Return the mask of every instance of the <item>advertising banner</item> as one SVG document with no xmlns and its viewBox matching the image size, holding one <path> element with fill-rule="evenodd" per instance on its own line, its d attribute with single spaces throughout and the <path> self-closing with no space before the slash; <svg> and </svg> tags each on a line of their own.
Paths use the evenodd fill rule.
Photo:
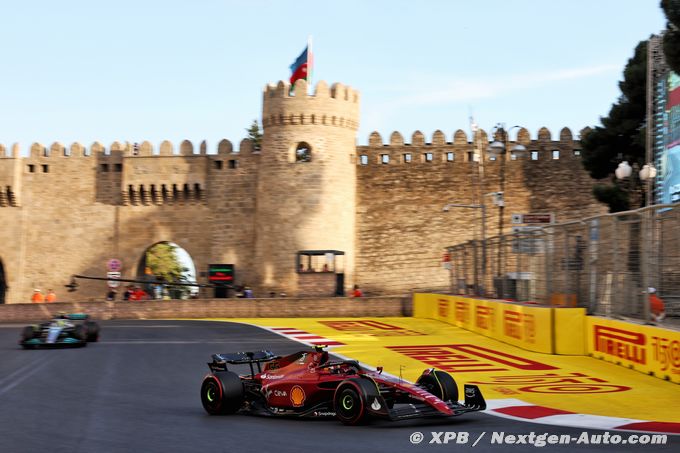
<svg viewBox="0 0 680 453">
<path fill-rule="evenodd" d="M 663 114 L 663 125 L 659 135 L 663 140 L 663 147 L 660 158 L 660 202 L 666 204 L 680 202 L 680 76 L 672 71 L 661 84 L 661 100 L 666 102 Z"/>
<path fill-rule="evenodd" d="M 653 326 L 639 325 L 631 323 L 590 316 L 587 319 L 587 350 L 589 355 L 668 380 L 680 384 L 680 332 L 673 331 Z"/>
<path fill-rule="evenodd" d="M 459 296 L 454 296 L 435 294 L 415 294 L 414 299 L 414 316 L 435 319 L 532 351 L 547 353 L 553 353 L 554 349 L 553 340 L 553 308 L 533 307 L 488 300 L 475 299 Z"/>
</svg>

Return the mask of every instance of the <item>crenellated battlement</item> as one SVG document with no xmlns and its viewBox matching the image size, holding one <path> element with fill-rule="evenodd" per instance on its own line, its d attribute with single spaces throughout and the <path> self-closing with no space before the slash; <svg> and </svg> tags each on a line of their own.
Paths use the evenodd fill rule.
<svg viewBox="0 0 680 453">
<path fill-rule="evenodd" d="M 464 145 L 472 143 L 473 138 L 483 143 L 488 145 L 489 141 L 489 135 L 484 129 L 479 129 L 475 137 L 469 136 L 465 131 L 458 129 L 453 135 L 452 140 L 448 140 L 445 134 L 441 130 L 437 130 L 433 133 L 430 141 L 426 141 L 425 135 L 420 131 L 413 132 L 410 143 L 405 142 L 402 134 L 397 131 L 391 132 L 388 144 L 384 142 L 381 135 L 376 130 L 369 135 L 368 144 L 368 148 L 390 146 L 431 146 Z M 539 143 L 549 142 L 560 143 L 568 143 L 574 141 L 573 135 L 570 129 L 565 127 L 560 130 L 559 139 L 555 141 L 552 140 L 552 133 L 545 127 L 543 127 L 537 132 L 535 140 L 531 138 L 529 131 L 525 128 L 518 129 L 515 139 L 510 139 L 510 143 L 520 143 L 526 146 L 532 142 Z M 579 136 L 584 135 L 589 129 L 585 128 L 580 131 Z"/>
<path fill-rule="evenodd" d="M 319 99 L 331 98 L 336 100 L 349 102 L 355 104 L 359 104 L 359 92 L 350 87 L 336 82 L 329 88 L 327 82 L 323 81 L 319 81 L 315 87 L 313 96 L 308 94 L 308 83 L 305 79 L 300 79 L 295 82 L 293 90 L 291 92 L 291 85 L 284 81 L 280 81 L 276 84 L 270 84 L 265 87 L 264 98 L 301 99 L 313 97 Z"/>
<path fill-rule="evenodd" d="M 308 94 L 308 83 L 301 79 L 295 82 L 292 91 L 290 84 L 280 81 L 275 85 L 266 85 L 263 94 L 263 117 L 262 122 L 265 129 L 269 127 L 296 125 L 320 125 L 351 128 L 353 131 L 359 128 L 359 109 L 360 99 L 359 92 L 349 87 L 339 83 L 335 83 L 329 88 L 325 81 L 318 82 L 312 95 Z"/>
<path fill-rule="evenodd" d="M 481 128 L 473 135 L 459 129 L 449 138 L 440 129 L 434 132 L 429 141 L 421 131 L 415 131 L 410 138 L 410 142 L 405 141 L 404 136 L 398 131 L 392 132 L 386 143 L 378 132 L 372 132 L 369 136 L 367 146 L 357 146 L 358 161 L 359 165 L 376 165 L 442 162 L 449 163 L 478 161 L 481 153 L 488 160 L 495 160 L 492 156 L 484 152 L 492 140 L 503 140 L 497 132 L 495 138 Z M 571 130 L 565 127 L 561 129 L 557 140 L 553 140 L 551 132 L 543 126 L 533 139 L 526 128 L 522 128 L 510 137 L 509 144 L 510 149 L 517 144 L 523 145 L 529 153 L 527 159 L 536 161 L 580 158 L 580 141 L 574 139 Z M 516 160 L 520 157 L 511 152 L 505 155 L 505 160 Z M 584 129 L 580 131 L 581 136 L 588 131 Z"/>
<path fill-rule="evenodd" d="M 177 148 L 168 140 L 162 141 L 157 153 L 152 142 L 146 141 L 138 143 L 114 141 L 108 148 L 97 140 L 88 147 L 76 142 L 67 147 L 59 142 L 54 142 L 48 147 L 40 143 L 33 143 L 30 148 L 28 159 L 59 158 L 84 158 L 95 157 L 99 158 L 144 157 L 173 156 L 191 156 L 237 154 L 242 156 L 259 153 L 254 147 L 251 140 L 243 139 L 239 144 L 239 148 L 235 152 L 231 142 L 223 138 L 214 149 L 215 153 L 211 153 L 205 139 L 196 148 L 190 140 L 183 140 Z M 20 148 L 18 144 L 14 144 L 9 153 L 5 145 L 0 144 L 0 158 L 21 158 Z"/>
</svg>

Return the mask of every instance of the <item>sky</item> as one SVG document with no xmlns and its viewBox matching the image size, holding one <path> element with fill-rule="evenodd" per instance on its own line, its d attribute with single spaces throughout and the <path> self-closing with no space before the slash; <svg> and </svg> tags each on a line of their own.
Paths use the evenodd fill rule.
<svg viewBox="0 0 680 453">
<path fill-rule="evenodd" d="M 0 0 L 0 52 L 4 64 L 0 72 L 0 142 L 8 147 L 18 142 L 24 156 L 34 141 L 48 146 L 57 141 L 67 146 L 76 141 L 88 147 L 94 142 L 151 142 L 157 151 L 161 140 L 171 140 L 177 149 L 181 140 L 207 141 L 209 152 L 216 152 L 217 143 L 225 137 L 237 147 L 254 119 L 261 120 L 262 92 L 267 84 L 290 78 L 290 66 L 312 35 L 314 58 L 313 81 L 341 82 L 361 91 L 361 119 L 356 144 L 367 144 L 370 132 L 378 131 L 386 142 L 392 131 L 400 131 L 408 143 L 413 132 L 420 129 L 429 141 L 434 131 L 441 129 L 450 141 L 458 128 L 469 133 L 470 115 L 482 129 L 489 130 L 499 123 L 524 126 L 534 138 L 541 127 L 548 127 L 555 136 L 563 126 L 577 133 L 583 127 L 597 125 L 620 95 L 618 80 L 637 43 L 666 27 L 659 0 L 470 0 L 427 1 L 375 0 L 343 1 L 119 0 L 112 2 L 35 0 L 30 2 Z"/>
</svg>

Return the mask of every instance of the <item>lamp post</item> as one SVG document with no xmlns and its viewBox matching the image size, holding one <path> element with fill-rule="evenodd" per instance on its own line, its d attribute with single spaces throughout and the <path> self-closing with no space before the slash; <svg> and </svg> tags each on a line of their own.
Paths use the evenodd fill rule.
<svg viewBox="0 0 680 453">
<path fill-rule="evenodd" d="M 504 201 L 505 183 L 505 167 L 506 155 L 509 145 L 509 132 L 516 128 L 522 128 L 516 124 L 507 130 L 504 123 L 498 123 L 493 129 L 494 142 L 490 143 L 487 151 L 497 159 L 500 159 L 499 178 L 499 182 L 500 190 L 494 194 L 496 203 L 498 207 L 498 231 L 499 241 L 503 234 L 504 222 L 504 209 L 505 205 Z M 511 154 L 519 157 L 524 157 L 527 153 L 527 149 L 519 143 L 516 143 L 510 150 Z M 502 244 L 499 243 L 497 268 L 498 276 L 501 277 L 502 251 Z"/>
<path fill-rule="evenodd" d="M 640 181 L 644 184 L 645 190 L 645 206 L 651 206 L 653 203 L 653 199 L 652 195 L 653 191 L 653 182 L 657 175 L 657 171 L 652 162 L 643 165 L 642 169 L 640 170 L 638 174 Z M 633 168 L 627 161 L 623 161 L 618 164 L 618 166 L 614 172 L 617 179 L 623 180 L 632 176 L 633 174 Z M 633 184 L 632 178 L 630 181 L 631 187 Z"/>
<path fill-rule="evenodd" d="M 443 212 L 449 212 L 450 208 L 458 208 L 481 209 L 482 216 L 481 219 L 481 232 L 482 254 L 482 264 L 481 266 L 482 274 L 481 278 L 482 286 L 475 282 L 475 291 L 476 295 L 483 295 L 483 291 L 479 287 L 483 287 L 486 277 L 486 264 L 487 256 L 486 233 L 486 207 L 483 203 L 478 205 L 472 204 L 462 204 L 450 203 L 445 205 L 442 209 Z"/>
<path fill-rule="evenodd" d="M 652 283 L 652 275 L 650 267 L 651 256 L 650 251 L 652 244 L 652 222 L 653 210 L 648 208 L 642 218 L 642 232 L 643 244 L 640 270 L 644 297 L 642 305 L 643 309 L 643 315 L 646 322 L 650 319 L 649 288 L 654 287 Z M 653 182 L 656 176 L 657 171 L 652 162 L 643 165 L 637 176 L 644 185 L 645 189 L 645 198 L 644 205 L 648 207 L 653 204 Z M 627 161 L 622 161 L 615 170 L 615 177 L 620 180 L 630 178 L 630 184 L 633 185 L 633 167 L 630 166 Z"/>
</svg>

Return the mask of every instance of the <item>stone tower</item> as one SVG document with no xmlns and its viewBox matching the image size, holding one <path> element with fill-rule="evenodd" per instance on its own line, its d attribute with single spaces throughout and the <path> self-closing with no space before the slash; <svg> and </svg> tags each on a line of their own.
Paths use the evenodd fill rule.
<svg viewBox="0 0 680 453">
<path fill-rule="evenodd" d="M 356 133 L 359 122 L 359 93 L 340 84 L 334 84 L 330 89 L 324 81 L 319 82 L 313 95 L 309 95 L 307 81 L 297 80 L 292 93 L 289 84 L 283 82 L 265 87 L 263 103 L 263 135 L 257 193 L 255 251 L 255 264 L 260 285 L 257 292 L 284 291 L 290 294 L 298 294 L 302 289 L 307 294 L 317 293 L 328 295 L 328 285 L 336 283 L 338 274 L 344 274 L 344 288 L 353 285 L 355 248 L 356 182 Z M 312 272 L 300 272 L 299 251 L 319 251 L 332 250 L 345 253 L 336 258 L 328 273 Z M 330 257 L 316 256 L 313 260 L 317 272 Z M 306 271 L 310 260 L 304 257 L 302 265 Z"/>
</svg>

